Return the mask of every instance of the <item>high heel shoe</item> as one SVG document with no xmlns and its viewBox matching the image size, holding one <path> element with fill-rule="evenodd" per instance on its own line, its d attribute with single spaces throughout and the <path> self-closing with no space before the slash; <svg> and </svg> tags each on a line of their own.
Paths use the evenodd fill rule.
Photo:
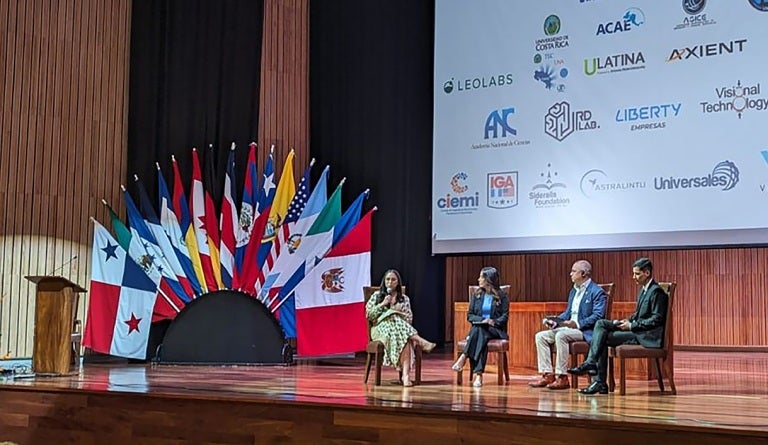
<svg viewBox="0 0 768 445">
<path fill-rule="evenodd" d="M 463 368 L 465 363 L 465 359 L 461 358 L 460 358 L 452 365 L 451 369 L 456 372 L 461 372 Z"/>
<path fill-rule="evenodd" d="M 483 383 L 481 378 L 476 377 L 473 382 L 472 386 L 475 388 L 479 388 L 483 386 Z"/>
</svg>

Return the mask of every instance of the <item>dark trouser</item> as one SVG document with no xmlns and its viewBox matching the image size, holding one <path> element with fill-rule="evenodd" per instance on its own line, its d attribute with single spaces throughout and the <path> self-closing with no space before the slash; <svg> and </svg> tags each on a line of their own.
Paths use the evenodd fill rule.
<svg viewBox="0 0 768 445">
<path fill-rule="evenodd" d="M 484 371 L 487 359 L 487 345 L 488 341 L 494 338 L 505 338 L 506 336 L 504 332 L 494 327 L 487 325 L 473 325 L 470 330 L 464 350 L 461 352 L 470 360 L 470 367 L 473 373 L 483 373 Z"/>
<path fill-rule="evenodd" d="M 617 346 L 623 344 L 637 344 L 637 339 L 636 334 L 630 331 L 623 331 L 613 324 L 611 320 L 599 320 L 596 324 L 593 334 L 588 355 L 586 361 L 588 363 L 596 363 L 598 368 L 598 374 L 595 379 L 596 382 L 605 383 L 607 375 L 608 351 L 608 346 Z"/>
</svg>

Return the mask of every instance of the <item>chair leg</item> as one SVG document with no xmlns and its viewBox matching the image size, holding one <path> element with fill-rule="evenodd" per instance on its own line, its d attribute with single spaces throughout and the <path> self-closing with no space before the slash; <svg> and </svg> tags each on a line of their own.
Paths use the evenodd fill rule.
<svg viewBox="0 0 768 445">
<path fill-rule="evenodd" d="M 661 392 L 664 392 L 664 386 L 663 377 L 660 360 L 659 358 L 656 358 L 655 361 L 657 377 L 657 381 Z"/>
<path fill-rule="evenodd" d="M 578 375 L 574 374 L 571 374 L 571 385 L 574 389 L 578 389 L 579 387 L 578 379 Z M 571 354 L 570 359 L 570 363 L 571 367 L 575 367 L 578 366 L 578 361 L 579 355 L 577 354 Z"/>
<path fill-rule="evenodd" d="M 462 369 L 455 374 L 457 374 L 456 381 L 457 385 L 461 386 L 463 382 L 463 366 Z M 460 354 L 457 350 L 456 361 L 460 356 Z M 471 380 L 471 375 L 470 377 L 470 382 Z"/>
<path fill-rule="evenodd" d="M 383 359 L 382 354 L 381 354 L 377 352 L 375 355 L 375 379 L 374 383 L 376 387 L 381 385 L 382 363 Z"/>
<path fill-rule="evenodd" d="M 609 392 L 614 392 L 615 390 L 615 386 L 614 363 L 614 358 L 609 356 L 608 361 L 608 367 L 607 371 L 608 375 Z"/>
<path fill-rule="evenodd" d="M 421 385 L 421 376 L 422 356 L 422 352 L 421 348 L 417 348 L 414 353 L 415 353 L 415 360 L 414 383 L 416 385 Z"/>
<path fill-rule="evenodd" d="M 622 356 L 619 360 L 620 374 L 620 395 L 626 395 L 626 372 L 625 361 L 623 357 Z"/>
<path fill-rule="evenodd" d="M 672 395 L 676 395 L 676 389 L 674 381 L 674 373 L 671 362 L 668 357 L 664 360 L 663 364 L 666 375 L 669 380 Z"/>
<path fill-rule="evenodd" d="M 504 371 L 503 367 L 504 365 L 504 352 L 500 350 L 497 354 L 497 384 L 501 387 L 504 383 L 503 377 Z"/>
<path fill-rule="evenodd" d="M 364 379 L 364 383 L 366 383 L 367 384 L 369 377 L 372 361 L 371 357 L 372 355 L 371 353 L 367 353 L 365 373 Z"/>
<path fill-rule="evenodd" d="M 503 366 L 505 378 L 507 382 L 510 380 L 509 373 L 508 358 L 507 353 L 508 352 L 504 351 L 503 356 Z"/>
</svg>

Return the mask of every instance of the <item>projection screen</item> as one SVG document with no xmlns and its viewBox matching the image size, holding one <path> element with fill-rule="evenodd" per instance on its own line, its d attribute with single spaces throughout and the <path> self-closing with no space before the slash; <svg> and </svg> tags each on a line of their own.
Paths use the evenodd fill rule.
<svg viewBox="0 0 768 445">
<path fill-rule="evenodd" d="M 545 0 L 436 0 L 434 92 L 434 152 L 432 194 L 433 253 L 539 251 L 765 244 L 768 239 L 768 54 L 763 44 L 768 36 L 768 2 L 752 0 L 691 1 Z"/>
</svg>

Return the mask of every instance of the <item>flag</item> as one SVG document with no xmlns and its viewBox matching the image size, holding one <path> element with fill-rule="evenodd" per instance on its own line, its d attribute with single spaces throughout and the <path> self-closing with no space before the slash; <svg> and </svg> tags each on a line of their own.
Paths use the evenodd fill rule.
<svg viewBox="0 0 768 445">
<path fill-rule="evenodd" d="M 355 352 L 364 350 L 368 341 L 368 328 L 365 313 L 365 303 L 361 288 L 370 285 L 371 241 L 371 220 L 374 208 L 350 231 L 340 241 L 316 266 L 295 289 L 296 323 L 298 354 L 304 356 L 311 356 Z"/>
<path fill-rule="evenodd" d="M 235 145 L 233 142 L 228 156 L 221 210 L 220 227 L 221 236 L 220 245 L 220 252 L 221 274 L 224 287 L 230 289 L 237 288 L 237 278 L 235 266 L 236 232 L 237 234 L 238 221 L 237 210 L 235 204 L 236 195 L 235 184 L 235 159 L 234 157 Z"/>
<path fill-rule="evenodd" d="M 345 180 L 343 179 L 336 188 L 330 198 L 326 202 L 319 213 L 313 217 L 313 222 L 301 236 L 298 246 L 293 254 L 288 256 L 285 261 L 281 261 L 275 268 L 276 273 L 267 294 L 262 290 L 263 295 L 268 295 L 268 308 L 278 302 L 277 297 L 281 290 L 292 277 L 296 271 L 303 268 L 306 259 L 314 252 L 317 239 L 317 233 L 323 229 L 331 230 L 341 217 L 341 191 Z M 306 211 L 310 208 L 308 204 Z"/>
<path fill-rule="evenodd" d="M 267 261 L 262 268 L 262 272 L 261 277 L 267 278 L 281 252 L 286 248 L 286 243 L 290 237 L 291 231 L 295 228 L 300 217 L 308 201 L 310 194 L 310 177 L 311 169 L 315 161 L 313 157 L 305 171 L 288 208 L 283 222 L 276 231 L 270 252 L 267 257 Z"/>
<path fill-rule="evenodd" d="M 271 267 L 274 263 L 275 257 L 270 255 L 278 231 L 283 224 L 287 214 L 289 206 L 296 192 L 293 170 L 293 162 L 295 154 L 292 149 L 287 156 L 271 207 L 262 238 L 258 254 L 258 266 L 260 272 L 257 278 L 257 290 L 264 281 L 263 269 Z"/>
<path fill-rule="evenodd" d="M 129 226 L 132 237 L 132 245 L 136 240 L 143 247 L 143 251 L 147 257 L 142 257 L 142 261 L 149 261 L 153 267 L 166 281 L 175 295 L 186 302 L 191 300 L 191 295 L 188 295 L 172 270 L 163 251 L 141 215 L 131 196 L 125 188 L 121 186 L 126 206 Z"/>
<path fill-rule="evenodd" d="M 237 240 L 235 254 L 235 262 L 238 276 L 242 275 L 245 253 L 257 214 L 257 206 L 259 189 L 258 182 L 258 174 L 256 160 L 256 144 L 251 142 L 248 157 L 247 166 L 243 189 L 241 206 L 238 223 Z M 237 288 L 242 287 L 238 284 Z"/>
<path fill-rule="evenodd" d="M 245 252 L 243 262 L 243 268 L 240 283 L 241 287 L 244 291 L 256 295 L 255 286 L 260 270 L 258 266 L 257 257 L 259 249 L 261 245 L 261 241 L 274 198 L 275 192 L 273 158 L 271 152 L 262 174 L 262 186 L 259 192 L 256 210 L 256 216 Z"/>
<path fill-rule="evenodd" d="M 180 285 L 183 290 L 185 301 L 190 301 L 195 294 L 195 292 L 181 265 L 171 242 L 162 226 L 153 206 L 152 206 L 146 190 L 138 176 L 134 174 L 135 182 L 139 196 L 139 205 L 144 224 L 148 229 L 155 242 L 161 256 L 167 264 L 175 279 Z"/>
<path fill-rule="evenodd" d="M 158 192 L 160 215 L 159 214 L 160 223 L 168 238 L 179 262 L 192 288 L 195 296 L 202 294 L 202 289 L 197 277 L 185 239 L 185 237 L 181 229 L 171 196 L 162 172 L 158 163 L 156 163 L 158 178 Z"/>
<path fill-rule="evenodd" d="M 285 244 L 285 248 L 277 259 L 270 272 L 267 276 L 260 292 L 260 299 L 266 302 L 266 298 L 271 288 L 283 271 L 288 269 L 295 270 L 296 266 L 302 262 L 298 257 L 297 252 L 303 237 L 324 208 L 328 200 L 327 193 L 327 181 L 329 173 L 329 166 L 326 166 L 321 175 L 299 217 L 294 226 L 290 228 L 290 232 Z M 292 213 L 289 210 L 289 219 Z M 341 213 L 339 206 L 339 214 Z"/>
<path fill-rule="evenodd" d="M 216 186 L 214 168 L 214 149 L 212 143 L 209 147 L 206 164 L 205 175 L 204 193 L 205 211 L 204 215 L 205 221 L 205 228 L 213 272 L 218 288 L 223 290 L 224 286 L 222 279 L 221 270 L 221 263 L 219 250 L 220 242 L 220 236 L 218 219 L 213 197 L 219 195 L 215 188 Z"/>
<path fill-rule="evenodd" d="M 204 276 L 204 280 L 208 292 L 218 290 L 218 283 L 214 275 L 211 258 L 210 248 L 208 242 L 208 236 L 206 228 L 206 216 L 205 193 L 203 188 L 202 175 L 197 151 L 194 147 L 192 157 L 193 165 L 192 190 L 190 198 L 191 224 L 194 232 L 201 265 Z"/>
<path fill-rule="evenodd" d="M 85 327 L 83 345 L 95 351 L 125 358 L 145 359 L 153 307 L 155 306 L 157 283 L 150 279 L 139 266 L 127 257 L 126 252 L 103 226 L 94 220 L 94 240 L 92 250 L 92 269 L 90 285 L 90 297 L 87 322 Z"/>
<path fill-rule="evenodd" d="M 292 275 L 285 285 L 281 288 L 277 298 L 277 305 L 273 310 L 280 308 L 287 302 L 292 302 L 292 291 L 327 253 L 333 245 L 334 233 L 345 234 L 359 222 L 363 200 L 368 196 L 368 190 L 360 194 L 338 221 L 329 228 L 327 226 L 330 220 L 324 222 L 322 213 L 307 233 L 307 237 L 309 249 L 304 252 L 305 261 Z M 296 335 L 295 326 L 295 313 L 291 310 L 280 310 L 280 322 L 288 338 Z M 305 240 L 302 245 L 306 244 Z"/>
<path fill-rule="evenodd" d="M 325 256 L 333 246 L 334 233 L 340 233 L 345 234 L 359 222 L 363 200 L 369 195 L 367 190 L 361 193 L 345 212 L 329 230 L 325 224 L 331 221 L 323 221 L 320 216 L 307 234 L 307 238 L 311 241 L 310 250 L 305 250 L 304 254 L 306 259 L 281 289 L 278 295 L 278 302 L 276 308 L 282 307 L 286 301 L 292 301 L 291 294 L 293 290 L 304 278 Z M 294 316 L 293 312 L 281 311 L 280 315 L 281 324 L 287 333 L 295 333 Z"/>
<path fill-rule="evenodd" d="M 174 293 L 166 281 L 158 271 L 151 256 L 146 251 L 140 242 L 138 237 L 134 237 L 131 231 L 122 221 L 116 213 L 106 201 L 102 199 L 102 203 L 106 206 L 110 216 L 113 228 L 117 236 L 117 243 L 127 252 L 129 257 L 157 284 L 156 292 L 158 297 L 156 300 L 153 315 L 152 322 L 164 319 L 173 319 L 184 305 L 183 301 L 177 296 Z"/>
<path fill-rule="evenodd" d="M 197 240 L 185 194 L 178 165 L 173 155 L 172 158 L 172 163 L 174 174 L 173 201 L 173 207 L 179 220 L 180 229 L 190 257 L 196 277 L 203 293 L 207 292 L 207 285 L 197 244 Z"/>
</svg>

